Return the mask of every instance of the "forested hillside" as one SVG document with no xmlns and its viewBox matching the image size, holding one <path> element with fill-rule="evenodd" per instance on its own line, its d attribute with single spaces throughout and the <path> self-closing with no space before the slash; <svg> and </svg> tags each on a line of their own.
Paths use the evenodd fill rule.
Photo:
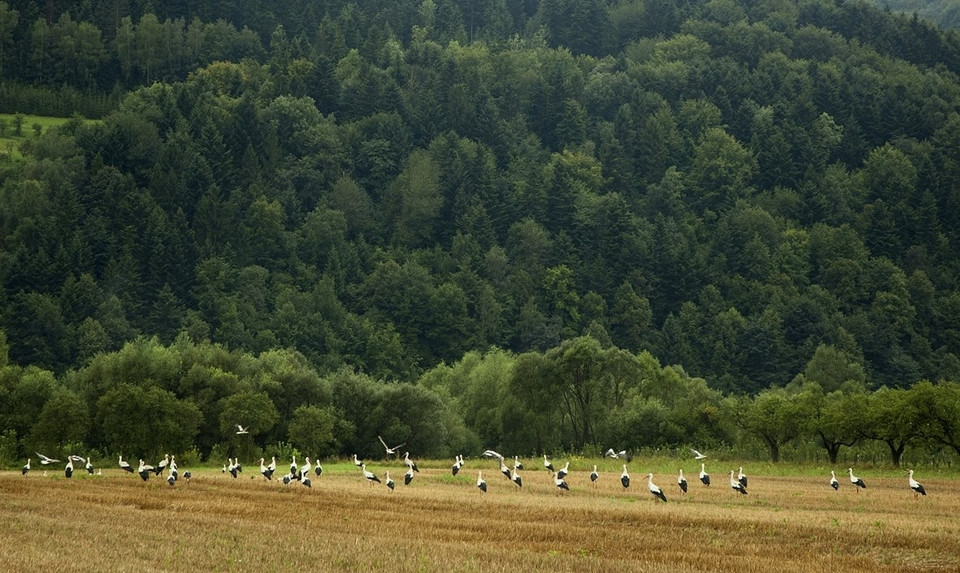
<svg viewBox="0 0 960 573">
<path fill-rule="evenodd" d="M 510 439 L 516 448 L 581 447 L 615 438 L 638 445 L 681 443 L 698 431 L 711 443 L 734 443 L 747 422 L 740 396 L 807 380 L 827 393 L 840 389 L 919 388 L 920 380 L 960 380 L 960 35 L 856 2 L 601 0 L 353 2 L 93 2 L 0 3 L 0 111 L 77 117 L 22 144 L 23 160 L 0 162 L 0 327 L 6 338 L 6 393 L 38 375 L 35 414 L 60 390 L 85 408 L 88 430 L 50 443 L 88 443 L 104 450 L 149 448 L 109 433 L 104 413 L 122 391 L 149 393 L 196 413 L 197 427 L 177 448 L 197 445 L 206 456 L 236 422 L 222 412 L 235 392 L 265 396 L 278 415 L 254 426 L 261 446 L 287 438 L 297 406 L 311 407 L 343 436 L 356 435 L 362 416 L 330 386 L 353 376 L 381 392 L 424 392 L 450 423 L 423 450 Z M 444 368 L 501 355 L 507 366 L 488 381 L 486 398 L 501 395 L 496 416 L 466 405 L 465 375 L 445 380 Z M 156 379 L 149 360 L 102 387 L 95 379 L 144 345 L 203 366 Z M 265 371 L 277 355 L 317 391 L 279 400 Z M 694 420 L 681 421 L 680 398 L 643 382 L 662 378 L 697 397 Z M 573 394 L 551 389 L 546 373 L 564 371 Z M 641 431 L 636 425 L 661 408 L 663 425 Z M 231 358 L 182 358 L 198 349 Z M 774 441 L 788 442 L 810 430 L 797 427 Z M 344 437 L 330 449 L 368 446 Z M 31 421 L 14 426 L 23 440 Z"/>
</svg>

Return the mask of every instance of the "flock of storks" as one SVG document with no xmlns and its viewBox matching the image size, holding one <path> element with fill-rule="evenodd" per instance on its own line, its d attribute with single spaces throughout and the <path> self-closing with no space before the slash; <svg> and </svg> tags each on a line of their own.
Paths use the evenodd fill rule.
<svg viewBox="0 0 960 573">
<path fill-rule="evenodd" d="M 155 465 L 148 465 L 141 458 L 136 470 L 120 456 L 118 462 L 120 469 L 137 474 L 146 482 L 153 476 L 162 477 L 167 470 L 166 482 L 173 488 L 181 476 L 174 457 L 168 454 Z M 313 465 L 309 457 L 305 457 L 303 465 L 299 467 L 294 454 L 287 474 L 279 479 L 285 486 L 295 481 L 308 488 L 312 487 L 310 472 L 314 472 L 318 478 L 324 470 L 317 459 Z M 518 456 L 514 457 L 512 467 L 508 467 L 504 456 L 493 450 L 485 450 L 482 457 L 495 460 L 499 463 L 499 472 L 519 488 L 523 487 L 523 480 L 518 472 L 524 468 Z M 543 455 L 543 467 L 550 473 L 559 496 L 570 489 L 565 479 L 569 472 L 570 461 L 557 470 L 547 456 Z M 365 463 L 354 454 L 353 462 L 361 471 L 363 478 L 370 484 L 385 484 L 392 492 L 395 488 L 395 483 L 387 470 L 382 481 L 378 475 L 368 470 Z M 748 478 L 741 467 L 736 471 L 730 470 L 729 483 L 732 490 L 742 495 L 747 495 Z M 79 462 L 90 475 L 95 474 L 91 459 L 70 454 L 67 459 L 64 471 L 65 478 L 71 478 L 74 471 L 74 462 Z M 404 484 L 409 485 L 419 471 L 416 463 L 410 457 L 409 452 L 404 452 L 403 461 L 407 468 L 404 478 Z M 663 490 L 653 482 L 654 473 L 647 473 L 647 489 L 657 501 L 668 502 Z M 221 472 L 230 474 L 235 480 L 243 469 L 238 459 L 228 458 L 228 463 L 223 465 Z M 272 456 L 270 464 L 265 464 L 265 458 L 260 458 L 260 473 L 267 480 L 272 480 L 276 467 L 276 458 Z M 915 496 L 927 494 L 924 487 L 914 479 L 914 469 L 908 471 L 908 484 Z M 864 480 L 854 475 L 852 468 L 848 468 L 850 482 L 858 491 L 867 488 Z M 603 455 L 610 458 L 631 461 L 625 450 L 616 451 L 611 448 Z M 391 447 L 378 435 L 387 456 L 397 456 L 403 444 Z M 677 480 L 677 484 L 682 496 L 688 492 L 688 484 L 681 468 Z M 701 461 L 699 480 L 705 486 L 710 486 L 711 479 L 705 468 L 705 463 Z M 626 490 L 630 487 L 630 476 L 625 462 L 620 478 L 622 487 Z M 463 455 L 457 455 L 451 470 L 455 477 L 465 464 Z M 482 470 L 478 470 L 476 486 L 483 493 L 487 493 L 487 484 L 482 475 Z M 44 466 L 61 462 L 36 452 L 40 462 Z M 828 485 L 838 491 L 840 484 L 833 470 Z M 594 485 L 600 477 L 595 464 L 589 478 Z M 20 469 L 24 477 L 31 469 L 31 459 Z M 707 456 L 691 448 L 695 460 L 704 460 Z M 247 430 L 237 424 L 237 434 L 247 434 Z M 185 471 L 182 475 L 183 479 L 189 483 L 191 472 Z"/>
</svg>

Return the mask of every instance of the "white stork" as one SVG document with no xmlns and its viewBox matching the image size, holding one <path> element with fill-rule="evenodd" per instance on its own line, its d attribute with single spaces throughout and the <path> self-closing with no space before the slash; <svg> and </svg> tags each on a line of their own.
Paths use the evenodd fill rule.
<svg viewBox="0 0 960 573">
<path fill-rule="evenodd" d="M 296 476 L 298 472 L 298 466 L 296 462 L 296 457 L 294 453 L 291 461 L 289 474 L 290 474 L 292 479 L 296 479 L 295 475 Z"/>
<path fill-rule="evenodd" d="M 361 464 L 361 468 L 362 472 L 364 478 L 368 480 L 368 484 L 369 483 L 377 482 L 375 483 L 381 483 L 379 477 L 375 474 L 367 470 L 365 464 Z"/>
<path fill-rule="evenodd" d="M 228 458 L 229 463 L 228 467 L 228 471 L 235 480 L 238 475 L 238 466 L 232 458 Z"/>
<path fill-rule="evenodd" d="M 741 465 L 738 470 L 737 476 L 737 480 L 744 488 L 748 487 L 748 479 L 747 475 L 743 473 L 743 469 Z"/>
<path fill-rule="evenodd" d="M 292 481 L 293 477 L 294 476 L 290 473 L 284 475 L 281 479 L 283 485 L 287 486 Z"/>
<path fill-rule="evenodd" d="M 175 484 L 176 480 L 176 476 L 171 472 L 168 476 L 167 478 L 167 482 L 172 488 Z"/>
<path fill-rule="evenodd" d="M 555 472 L 554 466 L 553 466 L 552 462 L 548 459 L 546 454 L 543 455 L 543 460 L 544 468 L 548 471 L 552 473 Z"/>
<path fill-rule="evenodd" d="M 73 474 L 74 468 L 73 463 L 73 459 L 74 458 L 70 457 L 65 467 L 64 473 L 66 478 L 71 478 Z"/>
<path fill-rule="evenodd" d="M 660 499 L 665 503 L 667 502 L 667 498 L 661 489 L 652 482 L 653 474 L 649 472 L 648 477 L 648 489 L 653 496 Z"/>
<path fill-rule="evenodd" d="M 833 470 L 831 470 L 831 478 L 829 483 L 832 488 L 836 491 L 839 489 L 839 482 L 837 479 Z"/>
<path fill-rule="evenodd" d="M 627 469 L 627 465 L 623 463 L 623 471 L 620 478 L 622 486 L 625 489 L 629 488 L 630 484 L 630 477 Z"/>
<path fill-rule="evenodd" d="M 61 460 L 50 458 L 38 452 L 34 452 L 38 455 L 41 465 L 49 465 L 55 463 L 59 463 Z"/>
<path fill-rule="evenodd" d="M 916 498 L 918 494 L 923 496 L 927 495 L 923 486 L 913 478 L 914 470 L 910 469 L 908 473 L 908 480 L 909 486 L 914 492 Z"/>
<path fill-rule="evenodd" d="M 597 465 L 595 464 L 594 463 L 593 470 L 590 475 L 590 478 L 591 482 L 595 484 L 599 477 L 599 475 L 597 471 Z"/>
<path fill-rule="evenodd" d="M 120 455 L 118 461 L 119 467 L 123 470 L 128 472 L 131 473 L 134 471 L 130 464 L 122 459 L 122 455 Z"/>
<path fill-rule="evenodd" d="M 245 428 L 238 424 L 235 425 L 237 435 L 241 435 L 248 434 L 249 432 L 247 428 Z"/>
<path fill-rule="evenodd" d="M 394 480 L 390 477 L 389 472 L 388 470 L 385 474 L 385 483 L 388 488 L 389 488 L 391 492 L 395 490 L 395 484 Z"/>
<path fill-rule="evenodd" d="M 323 469 L 319 461 L 319 457 L 317 457 L 316 459 L 315 457 L 315 462 L 314 471 L 316 476 L 319 477 L 323 474 Z"/>
<path fill-rule="evenodd" d="M 140 459 L 138 468 L 137 472 L 143 481 L 148 481 L 151 472 L 154 471 L 154 467 L 146 464 L 143 459 Z"/>
<path fill-rule="evenodd" d="M 493 450 L 489 449 L 484 451 L 482 455 L 485 457 L 490 458 L 494 458 L 502 460 L 504 456 Z"/>
<path fill-rule="evenodd" d="M 155 474 L 160 476 L 169 464 L 170 460 L 169 454 L 166 454 L 163 460 L 160 461 L 154 470 Z"/>
<path fill-rule="evenodd" d="M 404 480 L 404 485 L 410 485 L 414 477 L 414 473 L 413 468 L 408 468 L 407 472 L 405 473 Z"/>
<path fill-rule="evenodd" d="M 183 476 L 186 482 L 189 483 L 192 476 L 191 472 L 189 470 L 184 472 Z"/>
<path fill-rule="evenodd" d="M 276 469 L 276 461 L 275 456 L 272 456 L 271 461 L 271 462 L 266 468 L 268 471 L 272 480 L 272 476 Z"/>
<path fill-rule="evenodd" d="M 695 456 L 695 460 L 701 460 L 706 458 L 707 456 L 704 454 L 695 449 L 691 448 L 691 450 L 690 450 L 694 455 Z"/>
<path fill-rule="evenodd" d="M 852 468 L 848 468 L 849 477 L 852 484 L 857 488 L 857 492 L 859 493 L 860 489 L 865 489 L 866 487 L 865 482 L 861 478 L 854 476 Z"/>
<path fill-rule="evenodd" d="M 479 490 L 483 493 L 487 493 L 487 485 L 485 481 L 482 477 L 482 470 L 478 470 L 478 476 L 476 484 Z"/>
<path fill-rule="evenodd" d="M 558 495 L 562 494 L 564 490 L 565 491 L 569 491 L 569 487 L 562 477 L 559 477 L 559 473 L 554 473 L 553 476 L 554 483 L 557 488 Z"/>
<path fill-rule="evenodd" d="M 615 451 L 613 448 L 609 448 L 605 453 L 605 456 L 614 459 L 626 458 L 627 454 L 626 450 Z"/>
<path fill-rule="evenodd" d="M 88 454 L 88 456 L 85 461 L 85 468 L 88 473 L 88 474 L 93 475 L 94 473 L 94 468 L 91 459 Z"/>
<path fill-rule="evenodd" d="M 399 448 L 404 446 L 406 444 L 404 443 L 391 447 L 387 446 L 386 442 L 384 441 L 382 437 L 378 435 L 378 439 L 384 447 L 387 456 L 392 456 L 396 455 Z"/>
<path fill-rule="evenodd" d="M 523 468 L 523 464 L 519 460 L 518 456 L 515 456 L 513 467 L 514 469 L 518 469 L 522 470 Z"/>
<path fill-rule="evenodd" d="M 455 458 L 455 462 L 452 467 L 452 475 L 455 476 L 457 475 L 464 464 L 463 456 L 458 454 Z"/>
<path fill-rule="evenodd" d="M 358 458 L 356 454 L 353 454 L 353 464 L 359 468 L 363 466 L 363 461 Z"/>
<path fill-rule="evenodd" d="M 27 462 L 21 469 L 21 474 L 24 476 L 30 471 L 31 467 L 31 460 L 32 459 L 28 458 Z"/>
<path fill-rule="evenodd" d="M 701 482 L 704 486 L 710 486 L 710 476 L 705 470 L 705 464 L 701 462 L 701 469 L 699 474 L 699 478 Z"/>
<path fill-rule="evenodd" d="M 505 464 L 503 458 L 499 458 L 499 470 L 507 479 L 511 479 L 511 475 L 510 470 Z"/>
<path fill-rule="evenodd" d="M 301 480 L 300 481 L 302 486 L 312 489 L 312 485 L 310 477 L 308 472 L 304 472 L 301 476 Z"/>
<path fill-rule="evenodd" d="M 404 463 L 411 469 L 416 472 L 420 472 L 416 464 L 413 460 L 411 460 L 409 456 L 409 452 L 405 452 L 404 459 Z"/>
<path fill-rule="evenodd" d="M 678 486 L 682 492 L 683 495 L 685 495 L 688 489 L 688 485 L 686 480 L 683 474 L 683 469 L 679 469 L 679 475 L 677 481 Z"/>
<path fill-rule="evenodd" d="M 522 488 L 522 479 L 517 470 L 518 469 L 514 469 L 511 476 L 511 481 L 513 481 L 518 487 Z"/>
<path fill-rule="evenodd" d="M 175 456 L 171 454 L 170 462 L 169 471 L 174 480 L 177 480 L 179 477 L 178 467 L 175 460 Z M 92 472 L 92 465 L 91 470 Z"/>
<path fill-rule="evenodd" d="M 736 479 L 734 474 L 734 470 L 730 469 L 730 485 L 732 489 L 743 495 L 747 494 L 746 488 Z"/>
<path fill-rule="evenodd" d="M 305 464 L 300 468 L 299 472 L 299 476 L 301 480 L 305 477 L 309 475 L 310 470 L 312 469 L 312 465 L 310 461 L 309 457 L 305 457 Z"/>
<path fill-rule="evenodd" d="M 265 459 L 261 457 L 260 462 L 260 472 L 263 477 L 267 480 L 272 481 L 272 472 L 264 463 Z"/>
<path fill-rule="evenodd" d="M 563 467 L 557 472 L 559 479 L 563 479 L 568 475 L 569 471 L 569 461 L 567 461 Z"/>
</svg>

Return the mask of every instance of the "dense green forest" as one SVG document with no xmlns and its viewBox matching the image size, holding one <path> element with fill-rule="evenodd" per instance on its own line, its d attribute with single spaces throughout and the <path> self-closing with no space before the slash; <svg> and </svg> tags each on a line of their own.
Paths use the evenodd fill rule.
<svg viewBox="0 0 960 573">
<path fill-rule="evenodd" d="M 51 2 L 0 2 L 0 111 L 75 117 L 21 143 L 22 160 L 0 161 L 0 422 L 7 459 L 36 448 L 90 447 L 105 454 L 195 450 L 200 458 L 290 444 L 309 452 L 373 454 L 379 433 L 428 455 L 495 446 L 521 452 L 697 444 L 762 450 L 777 460 L 783 446 L 818 443 L 835 459 L 840 446 L 870 440 L 888 445 L 895 461 L 907 442 L 957 456 L 957 383 L 960 367 L 960 35 L 859 2 L 600 0 L 355 2 Z M 911 406 L 892 443 L 861 417 L 895 398 Z M 827 407 L 837 409 L 846 430 L 824 431 Z M 235 422 L 253 427 L 248 443 L 229 433 Z"/>
<path fill-rule="evenodd" d="M 885 9 L 910 15 L 914 17 L 921 17 L 931 21 L 944 28 L 960 29 L 960 4 L 955 0 L 873 0 L 874 4 Z"/>
</svg>

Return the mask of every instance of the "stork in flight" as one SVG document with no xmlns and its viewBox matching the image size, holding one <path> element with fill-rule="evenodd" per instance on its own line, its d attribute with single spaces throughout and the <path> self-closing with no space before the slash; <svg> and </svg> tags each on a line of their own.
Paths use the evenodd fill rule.
<svg viewBox="0 0 960 573">
<path fill-rule="evenodd" d="M 38 452 L 36 453 L 40 459 L 40 463 L 43 465 L 47 465 L 60 462 L 60 460 L 50 458 Z"/>
<path fill-rule="evenodd" d="M 236 429 L 236 434 L 239 435 L 248 434 L 249 432 L 247 428 L 245 428 L 238 424 L 235 425 Z"/>
<path fill-rule="evenodd" d="M 382 437 L 378 435 L 378 439 L 383 446 L 385 450 L 387 456 L 393 456 L 397 455 L 397 450 L 402 447 L 406 444 L 404 443 L 391 447 L 387 446 L 386 442 L 384 441 Z"/>
<path fill-rule="evenodd" d="M 694 455 L 696 460 L 702 460 L 708 457 L 704 454 L 695 449 L 691 448 L 690 452 L 691 451 Z"/>
</svg>

